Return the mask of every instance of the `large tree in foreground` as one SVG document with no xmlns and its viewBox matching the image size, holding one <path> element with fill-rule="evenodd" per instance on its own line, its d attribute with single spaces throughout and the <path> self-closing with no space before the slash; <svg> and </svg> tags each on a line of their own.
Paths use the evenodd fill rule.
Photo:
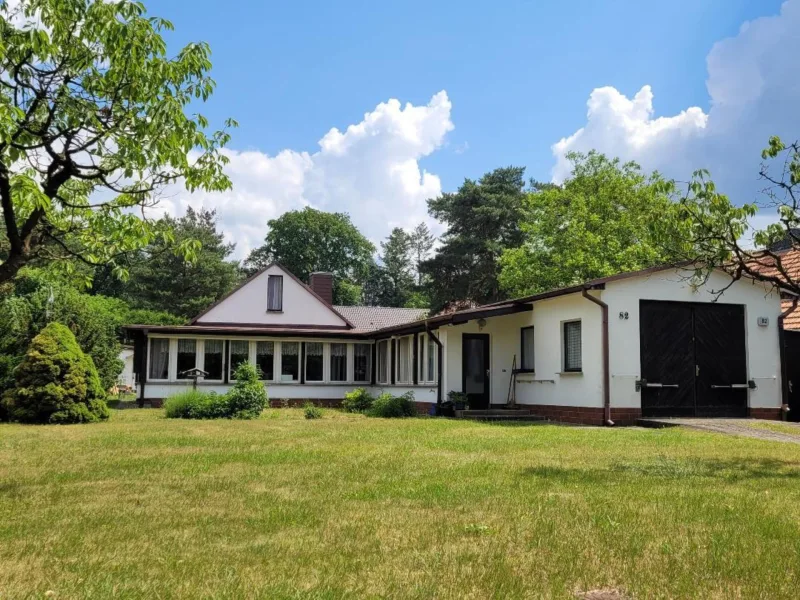
<svg viewBox="0 0 800 600">
<path fill-rule="evenodd" d="M 144 217 L 146 209 L 153 206 L 166 185 L 181 182 L 189 189 L 222 190 L 231 184 L 222 171 L 225 159 L 218 151 L 229 140 L 226 131 L 206 134 L 207 120 L 200 115 L 189 116 L 184 112 L 192 101 L 208 99 L 215 85 L 208 75 L 210 50 L 205 43 L 190 44 L 171 58 L 160 32 L 173 28 L 168 21 L 147 16 L 141 3 L 128 1 L 108 2 L 85 0 L 23 0 L 13 8 L 6 3 L 0 6 L 0 202 L 4 218 L 0 282 L 10 280 L 25 264 L 60 261 L 71 265 L 75 259 L 93 265 L 116 262 L 119 257 L 144 246 L 163 233 Z M 180 249 L 190 258 L 197 244 L 187 243 Z M 117 265 L 117 274 L 124 276 L 124 267 Z"/>
<path fill-rule="evenodd" d="M 308 207 L 301 210 L 290 211 L 268 222 L 269 230 L 265 239 L 265 244 L 252 251 L 245 263 L 246 269 L 253 271 L 263 268 L 274 261 L 278 262 L 301 280 L 306 281 L 312 272 L 323 271 L 332 273 L 335 277 L 334 297 L 336 302 L 352 303 L 359 294 L 353 294 L 352 288 L 363 283 L 373 262 L 372 256 L 375 251 L 373 244 L 352 224 L 349 215 L 342 213 L 329 213 Z"/>
<path fill-rule="evenodd" d="M 534 189 L 524 199 L 524 216 L 521 226 L 524 236 L 523 245 L 505 251 L 501 259 L 500 284 L 509 296 L 520 296 L 566 286 L 624 271 L 631 271 L 671 261 L 674 257 L 669 248 L 663 246 L 655 229 L 656 223 L 672 210 L 672 201 L 659 187 L 663 180 L 658 174 L 646 176 L 635 162 L 624 163 L 595 152 L 587 154 L 573 153 L 568 156 L 573 166 L 570 177 L 560 186 L 534 184 Z"/>
</svg>

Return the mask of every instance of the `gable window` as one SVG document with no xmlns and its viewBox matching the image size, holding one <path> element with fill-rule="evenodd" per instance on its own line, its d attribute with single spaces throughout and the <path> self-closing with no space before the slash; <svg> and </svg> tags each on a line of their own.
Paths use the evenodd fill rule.
<svg viewBox="0 0 800 600">
<path fill-rule="evenodd" d="M 279 312 L 282 311 L 283 289 L 283 276 L 277 275 L 268 275 L 268 282 L 267 305 L 267 311 Z"/>
<path fill-rule="evenodd" d="M 371 344 L 354 344 L 353 348 L 354 362 L 354 382 L 369 382 L 371 377 Z"/>
<path fill-rule="evenodd" d="M 224 341 L 217 339 L 206 339 L 204 342 L 204 364 L 203 369 L 207 374 L 204 380 L 222 380 Z"/>
<path fill-rule="evenodd" d="M 411 383 L 412 379 L 411 361 L 412 341 L 413 337 L 408 336 L 397 339 L 397 383 Z"/>
<path fill-rule="evenodd" d="M 229 363 L 229 378 L 233 380 L 236 369 L 239 365 L 248 361 L 249 357 L 249 342 L 245 340 L 230 340 Z"/>
<path fill-rule="evenodd" d="M 330 380 L 334 382 L 343 382 L 347 381 L 347 344 L 343 343 L 330 343 Z"/>
<path fill-rule="evenodd" d="M 385 384 L 389 383 L 389 340 L 382 340 L 378 342 L 377 353 L 377 382 L 380 383 Z"/>
<path fill-rule="evenodd" d="M 521 355 L 520 366 L 521 370 L 533 372 L 535 368 L 534 357 L 534 326 L 521 328 Z"/>
<path fill-rule="evenodd" d="M 169 350 L 170 340 L 166 338 L 150 338 L 149 367 L 148 378 L 151 380 L 167 380 L 169 376 Z"/>
<path fill-rule="evenodd" d="M 305 345 L 306 351 L 306 371 L 305 379 L 309 382 L 316 382 L 323 381 L 324 374 L 323 373 L 324 366 L 323 351 L 323 343 L 312 343 L 310 342 Z"/>
<path fill-rule="evenodd" d="M 581 320 L 563 322 L 564 372 L 580 372 L 582 369 L 582 351 L 581 328 Z"/>
<path fill-rule="evenodd" d="M 196 367 L 197 347 L 196 340 L 192 339 L 178 339 L 177 358 L 177 379 L 188 379 L 187 371 Z"/>
<path fill-rule="evenodd" d="M 280 380 L 283 382 L 293 382 L 299 380 L 299 367 L 300 363 L 299 356 L 299 342 L 281 342 L 281 376 Z"/>
<path fill-rule="evenodd" d="M 272 381 L 274 376 L 274 342 L 270 341 L 258 341 L 256 344 L 256 364 L 261 372 L 261 380 Z"/>
</svg>

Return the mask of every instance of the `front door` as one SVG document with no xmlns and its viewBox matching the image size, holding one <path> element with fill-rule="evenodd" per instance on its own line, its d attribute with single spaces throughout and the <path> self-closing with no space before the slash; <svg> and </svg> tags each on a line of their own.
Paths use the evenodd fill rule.
<svg viewBox="0 0 800 600">
<path fill-rule="evenodd" d="M 462 339 L 462 389 L 468 395 L 470 409 L 488 409 L 490 404 L 489 339 L 489 334 L 463 334 Z"/>
<path fill-rule="evenodd" d="M 669 416 L 728 417 L 744 417 L 747 411 L 747 375 L 744 307 L 738 305 L 640 301 L 640 322 L 641 374 L 644 384 L 642 391 L 642 411 L 644 416 L 659 417 Z"/>
</svg>

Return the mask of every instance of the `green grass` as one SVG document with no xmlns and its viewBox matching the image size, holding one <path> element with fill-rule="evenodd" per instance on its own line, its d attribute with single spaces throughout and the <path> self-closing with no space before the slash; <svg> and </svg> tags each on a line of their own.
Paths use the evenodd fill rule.
<svg viewBox="0 0 800 600">
<path fill-rule="evenodd" d="M 800 425 L 771 421 L 763 421 L 755 420 L 749 423 L 750 427 L 756 429 L 797 436 L 800 436 Z"/>
<path fill-rule="evenodd" d="M 325 410 L 322 420 L 304 420 L 302 410 L 268 411 L 257 421 L 188 421 L 163 419 L 161 410 L 116 410 L 107 424 L 67 426 L 0 425 L 0 598 L 41 597 L 52 589 L 56 598 L 341 598 L 345 597 L 450 598 L 569 598 L 584 590 L 615 587 L 637 598 L 796 598 L 800 576 L 800 446 L 672 428 L 661 430 L 510 426 L 430 419 L 383 420 Z"/>
</svg>

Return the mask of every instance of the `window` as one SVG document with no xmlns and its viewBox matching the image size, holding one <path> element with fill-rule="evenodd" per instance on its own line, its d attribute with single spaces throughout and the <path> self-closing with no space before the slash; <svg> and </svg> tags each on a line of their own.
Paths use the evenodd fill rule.
<svg viewBox="0 0 800 600">
<path fill-rule="evenodd" d="M 529 327 L 525 327 L 521 329 L 521 353 L 520 368 L 524 371 L 534 371 L 534 326 Z"/>
<path fill-rule="evenodd" d="M 305 347 L 306 349 L 306 381 L 322 381 L 324 377 L 323 374 L 324 363 L 323 354 L 323 343 L 306 343 Z"/>
<path fill-rule="evenodd" d="M 377 368 L 378 366 L 377 379 L 378 383 L 389 383 L 389 340 L 382 340 L 378 342 L 377 353 Z"/>
<path fill-rule="evenodd" d="M 278 312 L 282 311 L 282 301 L 283 281 L 283 277 L 278 275 L 268 275 L 268 282 L 267 307 L 268 311 L 274 311 Z"/>
<path fill-rule="evenodd" d="M 150 359 L 148 378 L 151 380 L 167 380 L 169 376 L 169 348 L 170 340 L 166 338 L 151 338 L 150 343 L 149 361 Z"/>
<path fill-rule="evenodd" d="M 581 372 L 582 366 L 581 321 L 572 321 L 563 323 L 564 368 L 564 372 Z"/>
<path fill-rule="evenodd" d="M 412 378 L 411 363 L 411 342 L 413 338 L 406 336 L 407 337 L 402 337 L 397 340 L 397 383 L 411 383 Z"/>
<path fill-rule="evenodd" d="M 261 376 L 262 380 L 270 381 L 273 380 L 274 374 L 274 342 L 270 341 L 258 341 L 256 344 L 256 364 L 261 371 Z"/>
<path fill-rule="evenodd" d="M 299 380 L 299 342 L 283 342 L 281 345 L 281 376 L 280 380 L 284 382 L 291 382 Z"/>
<path fill-rule="evenodd" d="M 248 361 L 249 357 L 249 342 L 245 340 L 232 340 L 230 342 L 229 379 L 235 379 L 234 374 L 236 369 L 239 365 Z"/>
<path fill-rule="evenodd" d="M 432 335 L 428 334 L 421 334 L 419 337 L 418 362 L 419 360 L 418 379 L 419 382 L 436 382 L 436 377 L 437 347 L 432 339 Z"/>
<path fill-rule="evenodd" d="M 196 367 L 196 340 L 192 339 L 178 339 L 177 358 L 177 379 L 188 379 L 187 371 Z"/>
<path fill-rule="evenodd" d="M 223 366 L 223 360 L 224 340 L 208 339 L 204 341 L 204 364 L 203 369 L 207 374 L 205 377 L 206 380 L 222 380 Z"/>
<path fill-rule="evenodd" d="M 428 372 L 425 381 L 432 382 L 436 381 L 436 370 L 438 351 L 436 344 L 432 339 L 432 333 L 425 337 L 427 338 L 427 348 L 426 361 Z"/>
<path fill-rule="evenodd" d="M 347 381 L 347 344 L 343 343 L 330 343 L 330 380 L 334 382 L 343 382 Z"/>
<path fill-rule="evenodd" d="M 367 344 L 354 344 L 354 381 L 359 382 L 369 382 L 371 379 L 371 345 Z"/>
</svg>

